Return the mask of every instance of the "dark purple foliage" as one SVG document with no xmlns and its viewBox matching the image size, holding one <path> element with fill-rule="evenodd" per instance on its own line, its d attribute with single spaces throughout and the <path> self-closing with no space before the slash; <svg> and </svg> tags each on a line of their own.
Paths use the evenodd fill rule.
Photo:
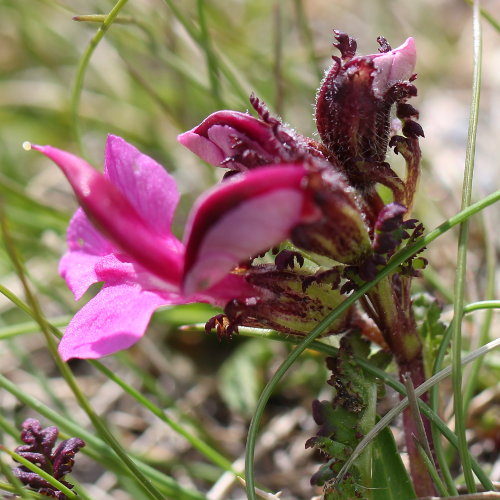
<svg viewBox="0 0 500 500">
<path fill-rule="evenodd" d="M 73 485 L 63 479 L 67 474 L 71 473 L 74 463 L 74 458 L 77 452 L 85 445 L 84 441 L 78 438 L 72 438 L 62 441 L 54 451 L 53 449 L 59 433 L 57 427 L 53 426 L 42 428 L 38 420 L 30 418 L 22 423 L 21 440 L 27 444 L 16 447 L 15 452 L 35 465 L 39 467 L 66 486 L 71 489 Z M 21 482 L 43 495 L 61 500 L 66 500 L 67 496 L 44 479 L 21 464 L 13 472 Z"/>
</svg>

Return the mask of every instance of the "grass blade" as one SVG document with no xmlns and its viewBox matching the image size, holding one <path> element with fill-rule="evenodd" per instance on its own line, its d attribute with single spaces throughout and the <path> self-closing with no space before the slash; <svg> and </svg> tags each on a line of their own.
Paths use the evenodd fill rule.
<svg viewBox="0 0 500 500">
<path fill-rule="evenodd" d="M 463 308 L 465 289 L 465 278 L 468 247 L 468 232 L 469 226 L 468 221 L 464 221 L 460 226 L 458 241 L 457 269 L 455 277 L 454 296 L 454 320 L 452 328 L 452 379 L 454 400 L 455 430 L 459 443 L 459 453 L 462 464 L 465 480 L 470 493 L 475 493 L 476 489 L 469 456 L 467 449 L 467 441 L 465 431 L 466 427 L 462 391 L 462 367 L 461 363 L 462 341 L 462 332 L 461 327 L 462 323 L 458 318 L 463 318 Z M 481 75 L 481 55 L 482 51 L 480 18 L 478 1 L 475 0 L 473 10 L 473 44 L 474 48 L 472 97 L 470 114 L 468 138 L 467 144 L 461 208 L 464 209 L 470 205 L 471 199 L 477 129 L 479 110 Z"/>
<path fill-rule="evenodd" d="M 118 0 L 112 9 L 105 18 L 101 25 L 91 40 L 80 60 L 74 81 L 71 99 L 71 112 L 73 129 L 74 135 L 79 145 L 82 152 L 84 151 L 81 139 L 81 134 L 79 116 L 79 105 L 86 71 L 93 53 L 96 48 L 128 0 Z"/>
</svg>

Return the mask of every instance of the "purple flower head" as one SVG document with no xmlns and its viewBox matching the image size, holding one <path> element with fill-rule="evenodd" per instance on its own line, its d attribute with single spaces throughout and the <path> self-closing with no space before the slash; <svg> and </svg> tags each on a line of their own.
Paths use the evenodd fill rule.
<svg viewBox="0 0 500 500">
<path fill-rule="evenodd" d="M 401 90 L 409 87 L 409 80 L 413 74 L 416 58 L 414 41 L 411 37 L 401 46 L 393 50 L 366 56 L 354 56 L 353 40 L 342 33 L 336 32 L 336 46 L 341 52 L 341 58 L 334 57 L 334 61 L 319 89 L 316 106 L 316 117 L 318 130 L 324 144 L 342 163 L 359 157 L 368 160 L 383 161 L 386 153 L 389 129 L 389 116 L 390 108 L 404 93 L 414 93 L 414 90 Z M 384 50 L 391 49 L 386 44 Z M 349 50 L 345 47 L 349 42 Z M 346 36 L 351 42 L 346 41 Z"/>
<path fill-rule="evenodd" d="M 57 448 L 53 449 L 59 433 L 57 427 L 53 426 L 42 428 L 38 420 L 29 418 L 22 423 L 21 440 L 26 444 L 16 448 L 15 452 L 39 467 L 72 490 L 73 485 L 64 480 L 65 476 L 72 472 L 75 454 L 86 444 L 83 440 L 75 437 L 62 441 Z M 68 497 L 36 473 L 31 471 L 26 467 L 21 465 L 13 471 L 17 478 L 24 484 L 44 495 L 62 500 L 66 500 Z"/>
</svg>

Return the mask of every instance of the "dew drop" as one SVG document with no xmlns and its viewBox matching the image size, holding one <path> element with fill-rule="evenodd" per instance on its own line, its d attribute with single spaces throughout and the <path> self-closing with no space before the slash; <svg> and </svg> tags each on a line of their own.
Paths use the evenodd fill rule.
<svg viewBox="0 0 500 500">
<path fill-rule="evenodd" d="M 24 141 L 26 142 L 23 142 L 22 146 L 25 151 L 30 151 L 32 147 L 31 143 L 28 141 Z"/>
</svg>

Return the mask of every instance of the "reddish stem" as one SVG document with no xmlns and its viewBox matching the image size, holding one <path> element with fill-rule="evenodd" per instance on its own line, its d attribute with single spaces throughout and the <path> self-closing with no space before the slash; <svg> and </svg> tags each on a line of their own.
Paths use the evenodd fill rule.
<svg viewBox="0 0 500 500">
<path fill-rule="evenodd" d="M 398 365 L 400 377 L 408 373 L 415 388 L 426 380 L 423 359 L 423 346 L 417 330 L 412 310 L 410 295 L 410 280 L 406 278 L 394 277 L 388 277 L 380 282 L 368 294 L 377 314 L 376 322 L 392 352 Z M 415 490 L 418 496 L 433 496 L 438 493 L 414 440 L 414 436 L 417 436 L 417 427 L 409 409 L 403 411 L 403 422 L 408 455 L 410 460 L 410 471 Z M 425 432 L 432 452 L 434 452 L 430 423 L 424 416 L 423 420 Z M 428 402 L 428 396 L 424 393 L 421 400 Z"/>
<path fill-rule="evenodd" d="M 432 479 L 423 460 L 414 438 L 418 436 L 417 425 L 409 407 L 403 413 L 403 425 L 407 450 L 410 460 L 410 471 L 415 491 L 418 497 L 433 496 L 438 495 Z M 426 380 L 424 372 L 422 355 L 408 362 L 404 363 L 398 363 L 401 382 L 404 374 L 409 374 L 414 387 L 418 387 Z M 434 449 L 431 431 L 431 425 L 429 420 L 424 415 L 422 418 L 425 432 L 431 451 L 434 456 Z M 428 403 L 428 394 L 426 393 L 420 397 L 424 402 Z"/>
</svg>

